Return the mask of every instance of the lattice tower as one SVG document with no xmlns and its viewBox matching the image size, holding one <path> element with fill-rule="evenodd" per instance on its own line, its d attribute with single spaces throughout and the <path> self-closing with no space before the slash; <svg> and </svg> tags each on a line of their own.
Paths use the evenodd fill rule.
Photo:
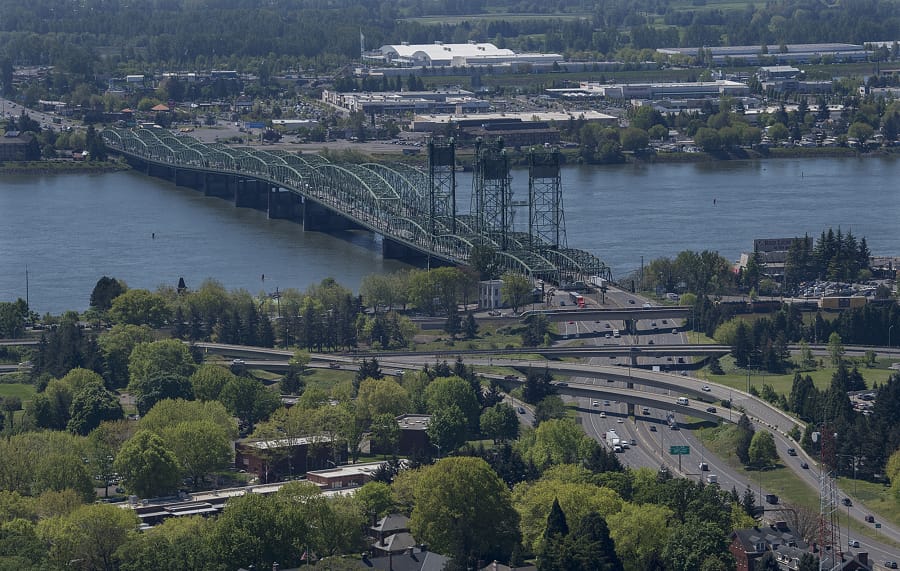
<svg viewBox="0 0 900 571">
<path fill-rule="evenodd" d="M 558 149 L 545 149 L 532 149 L 529 153 L 529 233 L 532 249 L 538 249 L 549 247 L 556 249 L 566 247 L 566 240 L 560 169 L 560 155 Z"/>
<path fill-rule="evenodd" d="M 475 176 L 473 177 L 472 210 L 475 214 L 478 234 L 482 236 L 491 236 L 502 250 L 507 250 L 510 244 L 509 236 L 512 224 L 512 196 L 509 163 L 502 141 L 502 138 L 492 142 L 477 141 L 475 147 Z"/>
<path fill-rule="evenodd" d="M 842 547 L 838 513 L 837 487 L 835 481 L 836 460 L 835 447 L 836 435 L 831 427 L 824 425 L 819 432 L 820 448 L 819 482 L 820 506 L 818 533 L 820 571 L 830 571 L 840 567 L 842 558 Z"/>
<path fill-rule="evenodd" d="M 436 233 L 437 220 L 442 217 L 447 217 L 451 233 L 456 235 L 456 186 L 455 143 L 453 138 L 436 137 L 429 140 L 428 145 L 429 193 L 429 213 L 428 230 L 433 237 Z"/>
</svg>

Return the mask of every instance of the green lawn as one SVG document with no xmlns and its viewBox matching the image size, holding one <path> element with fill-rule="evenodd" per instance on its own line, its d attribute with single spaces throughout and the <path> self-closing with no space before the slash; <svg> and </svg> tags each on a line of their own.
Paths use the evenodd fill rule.
<svg viewBox="0 0 900 571">
<path fill-rule="evenodd" d="M 748 370 L 735 368 L 730 355 L 719 360 L 725 375 L 712 375 L 706 367 L 702 371 L 702 375 L 711 382 L 746 391 L 748 384 Z M 794 374 L 792 373 L 777 375 L 760 371 L 750 371 L 749 379 L 750 385 L 759 390 L 763 384 L 770 384 L 778 394 L 790 395 Z M 887 368 L 890 364 L 887 360 L 879 360 L 875 368 L 867 368 L 860 365 L 859 369 L 870 388 L 875 381 L 882 385 L 895 372 Z M 829 386 L 835 370 L 833 367 L 827 366 L 813 371 L 801 372 L 802 375 L 810 375 L 818 388 L 824 390 Z"/>
<path fill-rule="evenodd" d="M 900 526 L 900 503 L 893 495 L 889 486 L 883 484 L 847 478 L 838 478 L 838 484 L 841 489 L 852 494 L 855 499 L 874 514 L 877 521 L 882 520 L 891 523 L 896 526 Z"/>
<path fill-rule="evenodd" d="M 23 403 L 30 400 L 36 391 L 34 386 L 29 383 L 5 383 L 0 385 L 0 397 L 17 396 L 21 399 Z"/>
</svg>

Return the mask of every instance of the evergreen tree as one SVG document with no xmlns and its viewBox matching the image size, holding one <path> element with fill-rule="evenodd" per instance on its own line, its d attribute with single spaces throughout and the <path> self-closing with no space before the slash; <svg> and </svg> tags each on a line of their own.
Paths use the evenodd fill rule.
<svg viewBox="0 0 900 571">
<path fill-rule="evenodd" d="M 474 316 L 474 315 L 471 311 L 466 313 L 466 317 L 463 324 L 463 331 L 466 339 L 473 339 L 477 337 L 479 327 L 477 321 Z"/>
<path fill-rule="evenodd" d="M 568 536 L 567 540 L 568 548 L 565 559 L 566 564 L 562 569 L 577 571 L 623 571 L 624 567 L 615 550 L 606 521 L 599 513 L 591 512 L 584 517 Z"/>
<path fill-rule="evenodd" d="M 751 422 L 746 414 L 742 414 L 737 424 L 738 436 L 735 453 L 741 462 L 746 465 L 750 463 L 749 450 L 753 435 L 755 431 Z"/>
</svg>

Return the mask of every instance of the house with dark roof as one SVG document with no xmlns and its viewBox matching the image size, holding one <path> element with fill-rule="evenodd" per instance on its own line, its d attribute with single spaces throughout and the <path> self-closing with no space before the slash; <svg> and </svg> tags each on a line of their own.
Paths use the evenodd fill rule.
<svg viewBox="0 0 900 571">
<path fill-rule="evenodd" d="M 370 557 L 364 556 L 360 563 L 361 569 L 375 569 L 385 571 L 443 571 L 449 559 L 442 555 L 428 551 L 424 546 L 419 548 L 410 548 L 404 552 L 376 557 Z"/>
<path fill-rule="evenodd" d="M 836 555 L 832 551 L 823 552 L 814 542 L 811 546 L 802 539 L 796 537 L 784 521 L 779 521 L 772 525 L 741 529 L 732 532 L 729 550 L 735 559 L 737 571 L 755 571 L 758 561 L 767 553 L 772 553 L 781 571 L 797 571 L 800 560 L 805 553 L 810 553 L 825 560 L 825 568 L 843 571 L 868 571 L 872 569 L 867 553 L 863 552 L 852 553 L 838 551 Z M 831 561 L 836 557 L 841 558 L 836 567 Z"/>
</svg>

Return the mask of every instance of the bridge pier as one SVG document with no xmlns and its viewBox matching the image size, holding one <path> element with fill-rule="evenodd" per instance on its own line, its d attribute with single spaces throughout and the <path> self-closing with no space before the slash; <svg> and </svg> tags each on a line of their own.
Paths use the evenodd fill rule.
<svg viewBox="0 0 900 571">
<path fill-rule="evenodd" d="M 276 187 L 269 187 L 267 191 L 267 215 L 269 219 L 284 219 L 297 221 L 301 220 L 303 207 L 300 195 L 294 193 L 290 191 Z"/>
<path fill-rule="evenodd" d="M 302 220 L 305 231 L 315 231 L 328 232 L 352 230 L 362 228 L 351 220 L 337 213 L 314 201 L 308 199 L 303 201 L 303 207 Z"/>
<path fill-rule="evenodd" d="M 268 183 L 254 179 L 237 179 L 234 186 L 234 203 L 235 207 L 247 207 L 259 210 L 267 210 L 269 206 L 268 195 L 270 190 Z"/>
<path fill-rule="evenodd" d="M 402 243 L 383 236 L 382 239 L 382 254 L 384 258 L 389 259 L 412 260 L 418 260 L 427 259 L 427 255 Z"/>
<path fill-rule="evenodd" d="M 174 182 L 176 186 L 184 186 L 198 190 L 202 190 L 205 185 L 204 176 L 201 172 L 185 169 L 177 169 L 176 167 L 174 175 Z"/>
<path fill-rule="evenodd" d="M 202 187 L 205 196 L 211 196 L 226 199 L 233 199 L 234 195 L 233 180 L 231 176 L 220 176 L 208 174 L 204 178 L 204 183 Z"/>
</svg>

